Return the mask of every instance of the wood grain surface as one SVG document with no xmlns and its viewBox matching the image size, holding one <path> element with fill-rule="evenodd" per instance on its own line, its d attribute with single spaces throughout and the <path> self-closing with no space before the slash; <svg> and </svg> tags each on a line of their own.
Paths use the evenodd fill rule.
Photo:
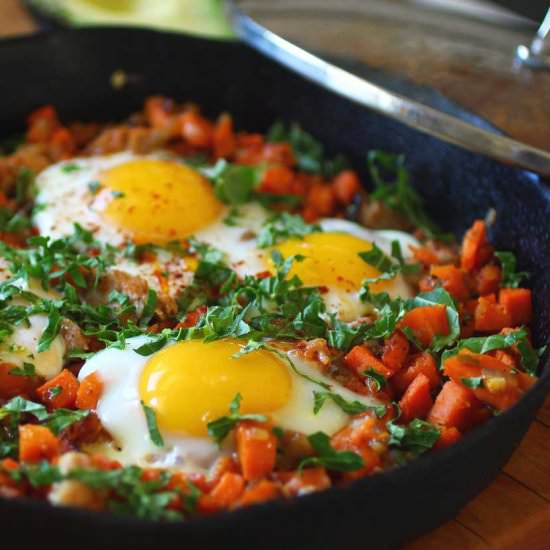
<svg viewBox="0 0 550 550">
<path fill-rule="evenodd" d="M 502 472 L 490 486 L 471 502 L 449 523 L 405 546 L 406 550 L 475 550 L 489 548 L 503 550 L 526 548 L 530 550 L 544 550 L 550 548 L 550 397 L 540 412 L 524 440 Z M 21 8 L 16 0 L 0 0 L 0 37 L 11 36 L 32 31 L 34 27 L 32 20 Z"/>
<path fill-rule="evenodd" d="M 18 0 L 0 0 L 0 37 L 7 37 L 31 32 L 36 29 L 32 19 L 20 6 Z"/>
</svg>

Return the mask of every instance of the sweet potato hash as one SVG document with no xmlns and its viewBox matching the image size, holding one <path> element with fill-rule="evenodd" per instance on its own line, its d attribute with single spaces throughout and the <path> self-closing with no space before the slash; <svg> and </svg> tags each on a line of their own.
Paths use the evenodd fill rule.
<svg viewBox="0 0 550 550">
<path fill-rule="evenodd" d="M 0 155 L 0 497 L 42 499 L 52 504 L 115 512 L 155 520 L 181 520 L 279 498 L 299 496 L 394 468 L 459 442 L 465 433 L 515 404 L 536 381 L 539 352 L 531 345 L 532 294 L 512 252 L 496 251 L 488 239 L 489 223 L 476 219 L 458 244 L 430 221 L 401 156 L 370 150 L 364 182 L 343 156 L 328 157 L 321 143 L 297 125 L 277 122 L 264 134 L 236 130 L 230 113 L 207 119 L 196 106 L 156 96 L 147 99 L 142 110 L 120 123 L 64 123 L 50 104 L 29 114 L 25 133 L 1 142 Z"/>
</svg>

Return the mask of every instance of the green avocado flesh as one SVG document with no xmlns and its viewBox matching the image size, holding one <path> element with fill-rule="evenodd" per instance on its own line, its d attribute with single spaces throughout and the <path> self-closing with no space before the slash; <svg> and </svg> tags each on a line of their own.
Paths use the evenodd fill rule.
<svg viewBox="0 0 550 550">
<path fill-rule="evenodd" d="M 234 36 L 223 9 L 223 0 L 29 0 L 32 6 L 73 25 L 100 25 L 104 24 L 144 26 L 173 31 L 180 31 L 214 37 L 226 38 Z"/>
</svg>

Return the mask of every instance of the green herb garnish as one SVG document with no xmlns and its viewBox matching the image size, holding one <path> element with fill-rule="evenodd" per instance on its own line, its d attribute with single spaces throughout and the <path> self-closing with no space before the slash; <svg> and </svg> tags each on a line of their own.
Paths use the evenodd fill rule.
<svg viewBox="0 0 550 550">
<path fill-rule="evenodd" d="M 376 189 L 371 194 L 372 199 L 379 200 L 390 208 L 399 212 L 406 216 L 411 223 L 425 232 L 428 237 L 441 240 L 449 240 L 449 236 L 442 234 L 434 222 L 430 219 L 425 210 L 424 203 L 421 197 L 411 185 L 409 171 L 405 168 L 403 155 L 397 155 L 377 150 L 373 150 L 368 153 L 367 160 L 369 172 Z"/>
<path fill-rule="evenodd" d="M 355 471 L 363 467 L 364 463 L 362 457 L 356 453 L 351 451 L 337 451 L 331 446 L 329 436 L 322 432 L 317 432 L 308 436 L 308 440 L 318 456 L 308 457 L 302 460 L 299 465 L 300 470 L 309 466 L 323 466 L 329 470 L 349 472 L 350 471 Z"/>
<path fill-rule="evenodd" d="M 481 377 L 462 377 L 460 380 L 463 385 L 471 389 L 477 389 L 483 387 L 483 378 Z"/>
<path fill-rule="evenodd" d="M 67 162 L 69 163 L 65 163 L 61 168 L 61 172 L 69 174 L 75 172 L 80 170 L 80 166 L 76 163 L 72 162 Z"/>
<path fill-rule="evenodd" d="M 260 182 L 262 170 L 262 167 L 231 164 L 221 158 L 213 167 L 208 170 L 206 175 L 210 178 L 214 186 L 214 191 L 218 199 L 224 203 L 236 206 L 243 204 L 252 200 L 253 194 Z"/>
<path fill-rule="evenodd" d="M 304 239 L 303 237 L 312 233 L 322 231 L 321 227 L 317 224 L 307 224 L 301 216 L 291 214 L 287 212 L 283 212 L 270 217 L 264 224 L 258 236 L 257 243 L 260 248 L 272 247 L 282 241 L 292 238 Z"/>
<path fill-rule="evenodd" d="M 90 181 L 87 186 L 89 191 L 94 195 L 98 193 L 98 192 L 101 187 L 101 183 L 98 181 Z"/>
<path fill-rule="evenodd" d="M 430 348 L 434 351 L 438 352 L 455 342 L 460 337 L 460 325 L 459 314 L 454 300 L 450 294 L 444 288 L 439 287 L 430 292 L 421 293 L 406 303 L 409 309 L 420 307 L 438 305 L 442 305 L 446 306 L 446 312 L 449 328 L 449 335 L 435 335 L 432 340 Z"/>
<path fill-rule="evenodd" d="M 160 432 L 158 428 L 157 422 L 156 413 L 154 409 L 148 406 L 141 400 L 141 403 L 145 416 L 150 438 L 154 445 L 158 447 L 164 447 L 164 441 Z"/>
<path fill-rule="evenodd" d="M 239 392 L 229 405 L 230 414 L 226 416 L 223 416 L 207 424 L 208 434 L 219 446 L 223 441 L 235 427 L 238 422 L 246 420 L 250 420 L 260 422 L 264 422 L 267 420 L 267 416 L 256 414 L 241 414 L 239 411 L 242 397 Z"/>
<path fill-rule="evenodd" d="M 369 379 L 373 385 L 375 391 L 379 391 L 387 385 L 387 381 L 384 375 L 372 368 L 370 368 L 360 373 Z"/>
<path fill-rule="evenodd" d="M 373 406 L 368 406 L 356 400 L 351 401 L 347 400 L 338 394 L 330 391 L 314 391 L 314 405 L 313 412 L 317 415 L 325 403 L 329 400 L 333 401 L 342 411 L 349 415 L 354 415 L 369 411 L 373 411 L 378 418 L 383 417 L 387 411 L 385 405 Z"/>
<path fill-rule="evenodd" d="M 75 410 L 60 408 L 50 412 L 42 405 L 17 396 L 9 401 L 0 408 L 0 420 L 4 418 L 9 417 L 14 425 L 18 424 L 20 419 L 23 414 L 29 414 L 35 417 L 41 423 L 50 429 L 54 434 L 58 434 L 65 429 L 74 423 L 84 419 L 90 412 L 86 410 Z"/>
<path fill-rule="evenodd" d="M 329 180 L 349 166 L 346 160 L 342 155 L 337 156 L 332 159 L 326 159 L 323 145 L 310 134 L 304 131 L 299 125 L 294 123 L 288 126 L 279 121 L 272 125 L 266 135 L 267 142 L 284 142 L 289 143 L 296 158 L 298 168 L 303 171 L 320 174 Z"/>
<path fill-rule="evenodd" d="M 502 286 L 509 288 L 518 288 L 524 280 L 529 278 L 530 274 L 527 272 L 516 272 L 517 261 L 515 256 L 512 252 L 496 251 L 494 254 L 500 262 L 502 270 Z"/>
<path fill-rule="evenodd" d="M 28 363 L 24 362 L 22 366 L 23 367 L 16 367 L 10 370 L 9 374 L 17 376 L 33 376 L 36 374 L 35 367 L 33 364 Z"/>
<path fill-rule="evenodd" d="M 440 429 L 426 421 L 418 419 L 414 419 L 406 426 L 395 424 L 393 420 L 387 422 L 386 425 L 390 435 L 389 445 L 411 453 L 415 455 L 421 454 L 432 448 L 437 441 L 440 435 Z"/>
</svg>

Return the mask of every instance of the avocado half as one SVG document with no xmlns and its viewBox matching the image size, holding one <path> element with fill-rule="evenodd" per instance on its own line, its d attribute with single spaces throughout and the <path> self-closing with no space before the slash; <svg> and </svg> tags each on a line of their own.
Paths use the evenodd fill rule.
<svg viewBox="0 0 550 550">
<path fill-rule="evenodd" d="M 186 32 L 221 38 L 230 38 L 235 36 L 224 13 L 223 0 L 34 0 L 26 0 L 29 7 L 41 14 L 65 24 L 77 26 L 84 25 L 127 25 L 157 28 L 166 30 Z"/>
</svg>

